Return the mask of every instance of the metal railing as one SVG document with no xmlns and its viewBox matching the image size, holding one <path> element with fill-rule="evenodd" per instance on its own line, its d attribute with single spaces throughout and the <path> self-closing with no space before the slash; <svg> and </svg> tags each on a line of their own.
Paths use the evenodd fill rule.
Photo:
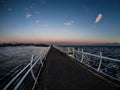
<svg viewBox="0 0 120 90">
<path fill-rule="evenodd" d="M 29 63 L 18 73 L 7 83 L 3 89 L 4 90 L 8 90 L 9 88 L 10 86 L 11 88 L 12 83 L 13 85 L 16 80 L 17 84 L 16 82 L 15 85 L 14 84 L 12 88 L 14 89 L 12 90 L 18 90 L 23 82 L 30 72 L 31 72 L 32 78 L 34 79 L 34 83 L 32 87 L 32 90 L 34 90 L 35 87 L 38 82 L 37 83 L 38 79 L 38 78 L 43 67 L 45 59 L 46 59 L 46 56 L 49 51 L 50 47 L 46 48 L 45 50 L 41 51 L 40 56 L 36 56 L 36 57 L 33 55 L 32 55 L 30 63 Z M 37 74 L 37 75 L 36 77 L 33 71 L 33 69 L 38 62 L 40 62 L 39 65 L 40 63 L 40 68 Z M 19 81 L 18 79 L 19 77 Z"/>
<path fill-rule="evenodd" d="M 100 51 L 99 55 L 93 54 L 86 52 L 84 52 L 82 48 L 80 51 L 79 47 L 76 51 L 74 48 L 70 47 L 65 47 L 53 46 L 62 52 L 63 52 L 67 54 L 79 62 L 93 69 L 99 73 L 100 73 L 112 79 L 116 80 L 120 82 L 120 60 L 107 57 L 102 56 L 102 52 Z"/>
</svg>

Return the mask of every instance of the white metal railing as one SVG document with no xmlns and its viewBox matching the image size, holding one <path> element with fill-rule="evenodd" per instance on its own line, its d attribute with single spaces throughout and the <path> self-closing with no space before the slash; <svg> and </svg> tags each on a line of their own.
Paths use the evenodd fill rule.
<svg viewBox="0 0 120 90">
<path fill-rule="evenodd" d="M 22 72 L 26 72 L 24 74 L 19 80 L 16 84 L 15 86 L 14 84 L 13 90 L 18 90 L 21 85 L 22 84 L 24 80 L 31 71 L 31 74 L 34 80 L 34 83 L 32 87 L 32 90 L 34 90 L 35 87 L 37 83 L 38 78 L 40 74 L 42 68 L 44 64 L 44 60 L 42 59 L 45 59 L 48 52 L 49 52 L 50 48 L 50 47 L 46 48 L 45 50 L 41 51 L 40 56 L 34 57 L 34 55 L 32 55 L 30 63 L 29 63 L 17 74 L 12 78 L 2 90 L 6 90 L 13 84 L 15 80 L 17 80 L 20 75 L 24 73 Z M 40 63 L 40 68 L 38 72 L 36 78 L 33 72 L 33 68 L 39 61 Z"/>
<path fill-rule="evenodd" d="M 93 54 L 86 52 L 84 52 L 82 48 L 80 51 L 79 47 L 76 51 L 73 47 L 67 47 L 53 46 L 62 52 L 66 53 L 67 54 L 75 59 L 81 63 L 82 63 L 87 66 L 91 68 L 104 75 L 109 77 L 110 78 L 114 79 L 115 80 L 120 81 L 120 60 L 107 57 L 102 56 L 102 52 L 101 51 L 99 55 Z M 119 67 L 118 72 L 119 77 L 115 77 L 111 75 L 110 75 L 106 72 L 105 72 L 101 69 L 102 65 L 107 66 L 103 64 L 105 63 L 103 62 L 107 61 L 113 63 L 111 64 L 116 63 L 117 66 L 118 64 L 118 69 Z M 90 58 L 86 59 L 86 57 L 90 57 L 88 56 L 97 58 L 97 60 L 93 60 L 93 59 L 90 61 L 97 61 L 96 65 L 97 64 L 98 64 L 97 67 L 98 68 L 93 67 L 89 64 L 87 64 L 83 61 L 88 60 L 89 62 Z M 110 64 L 109 62 L 108 64 Z"/>
</svg>

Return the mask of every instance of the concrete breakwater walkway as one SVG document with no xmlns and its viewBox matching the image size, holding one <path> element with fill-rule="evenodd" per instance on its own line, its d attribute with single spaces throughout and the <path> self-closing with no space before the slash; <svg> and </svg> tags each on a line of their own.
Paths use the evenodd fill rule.
<svg viewBox="0 0 120 90">
<path fill-rule="evenodd" d="M 36 89 L 47 90 L 117 90 L 120 88 L 114 85 L 115 84 L 110 83 L 106 80 L 91 72 L 89 70 L 79 63 L 76 62 L 70 58 L 70 57 L 63 53 L 52 47 L 51 48 L 47 56 L 47 58 L 43 69 L 41 74 L 39 78 L 39 87 L 36 87 Z"/>
</svg>

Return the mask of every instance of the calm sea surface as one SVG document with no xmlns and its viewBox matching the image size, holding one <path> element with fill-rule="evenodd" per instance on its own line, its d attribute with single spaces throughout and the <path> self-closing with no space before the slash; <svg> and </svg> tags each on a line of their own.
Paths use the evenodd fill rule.
<svg viewBox="0 0 120 90">
<path fill-rule="evenodd" d="M 0 78 L 6 74 L 7 73 L 11 71 L 9 70 L 11 70 L 17 66 L 21 64 L 25 65 L 30 62 L 31 58 L 31 55 L 36 55 L 36 56 L 40 54 L 42 50 L 43 50 L 47 47 L 42 47 L 28 46 L 18 46 L 14 47 L 0 47 Z"/>
<path fill-rule="evenodd" d="M 99 47 L 95 46 L 97 47 L 79 47 L 79 48 L 84 50 L 85 52 L 89 52 L 90 53 L 99 55 L 100 53 L 101 50 L 103 56 L 112 58 L 119 59 L 120 61 L 120 47 L 118 46 L 109 46 L 103 47 L 97 46 Z"/>
<path fill-rule="evenodd" d="M 113 46 L 115 47 L 111 46 L 108 46 L 110 47 L 79 47 L 79 49 L 83 49 L 85 51 L 83 52 L 88 52 L 94 54 L 100 55 L 100 50 L 102 52 L 102 56 L 103 56 L 116 59 L 120 60 L 120 47 L 116 46 L 118 47 Z M 113 60 L 114 61 L 112 61 L 108 59 L 102 59 L 102 63 L 100 68 L 100 72 L 101 71 L 113 77 L 118 79 L 119 81 L 120 79 L 120 62 L 117 62 Z M 84 58 L 83 63 L 87 65 L 92 67 L 97 70 L 98 68 L 100 58 L 94 57 L 88 55 L 84 55 Z"/>
<path fill-rule="evenodd" d="M 31 58 L 31 55 L 36 55 L 36 56 L 40 54 L 42 50 L 43 50 L 47 47 L 43 47 L 29 46 L 20 46 L 12 47 L 8 46 L 10 47 L 0 47 L 0 78 L 4 76 L 4 75 L 12 70 L 12 69 L 21 64 L 23 64 L 23 66 L 30 62 Z M 85 50 L 83 51 L 89 52 L 95 54 L 99 54 L 100 50 L 101 51 L 103 52 L 103 56 L 114 58 L 119 59 L 120 61 L 120 47 L 80 47 L 78 48 Z"/>
</svg>

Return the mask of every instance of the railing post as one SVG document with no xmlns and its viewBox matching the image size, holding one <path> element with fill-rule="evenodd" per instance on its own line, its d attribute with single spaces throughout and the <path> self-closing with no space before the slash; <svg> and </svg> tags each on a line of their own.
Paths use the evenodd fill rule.
<svg viewBox="0 0 120 90">
<path fill-rule="evenodd" d="M 40 62 L 43 68 L 43 63 L 41 59 Z"/>
<path fill-rule="evenodd" d="M 64 54 L 64 49 L 65 48 L 61 47 L 61 50 Z"/>
<path fill-rule="evenodd" d="M 31 62 L 31 66 L 34 59 L 34 55 L 32 55 L 31 57 L 31 61 L 30 64 Z"/>
<path fill-rule="evenodd" d="M 84 57 L 84 53 L 82 48 L 81 50 L 81 62 L 82 64 Z"/>
<path fill-rule="evenodd" d="M 69 50 L 70 51 L 68 46 L 67 49 L 67 54 L 69 54 Z"/>
<path fill-rule="evenodd" d="M 72 49 L 73 58 L 75 53 L 74 51 L 75 51 L 73 47 Z"/>
<path fill-rule="evenodd" d="M 102 52 L 100 50 L 100 60 L 99 65 L 97 71 L 99 72 L 102 62 Z"/>
<path fill-rule="evenodd" d="M 80 52 L 80 48 L 78 48 L 78 52 Z"/>
</svg>

